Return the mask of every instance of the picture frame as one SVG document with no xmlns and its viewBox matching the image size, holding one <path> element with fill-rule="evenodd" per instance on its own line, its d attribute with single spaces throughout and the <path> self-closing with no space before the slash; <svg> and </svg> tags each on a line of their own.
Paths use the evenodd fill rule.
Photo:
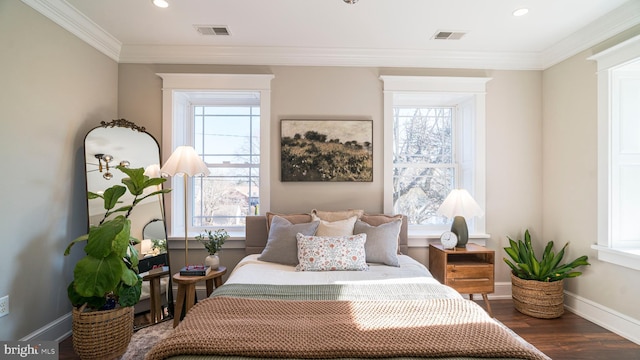
<svg viewBox="0 0 640 360">
<path fill-rule="evenodd" d="M 285 119 L 281 121 L 281 181 L 285 182 L 298 181 L 321 182 L 373 182 L 373 120 L 307 120 Z"/>
</svg>

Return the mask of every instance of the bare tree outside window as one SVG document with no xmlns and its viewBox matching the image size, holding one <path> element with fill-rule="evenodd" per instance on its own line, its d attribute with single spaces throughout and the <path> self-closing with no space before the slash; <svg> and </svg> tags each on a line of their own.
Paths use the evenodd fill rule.
<svg viewBox="0 0 640 360">
<path fill-rule="evenodd" d="M 455 108 L 449 107 L 399 107 L 394 107 L 393 196 L 393 202 L 394 212 L 408 215 L 409 224 L 424 225 L 437 225 L 446 223 L 446 218 L 438 215 L 436 211 L 451 189 L 455 187 L 456 176 L 454 122 Z"/>
</svg>

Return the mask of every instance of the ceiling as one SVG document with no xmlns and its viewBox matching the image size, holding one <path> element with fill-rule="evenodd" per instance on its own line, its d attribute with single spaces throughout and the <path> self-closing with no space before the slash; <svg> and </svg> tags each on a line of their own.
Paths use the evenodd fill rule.
<svg viewBox="0 0 640 360">
<path fill-rule="evenodd" d="M 119 62 L 134 63 L 355 66 L 520 69 L 544 69 L 635 25 L 640 24 L 640 0 L 360 0 L 355 4 L 348 4 L 341 0 L 167 0 L 171 6 L 163 9 L 154 6 L 150 0 L 21 0 Z M 231 36 L 202 35 L 196 30 L 196 25 L 227 26 Z M 460 40 L 434 40 L 433 35 L 439 31 L 465 32 Z M 529 8 L 529 13 L 520 17 L 513 16 L 512 11 L 523 7 Z"/>
</svg>

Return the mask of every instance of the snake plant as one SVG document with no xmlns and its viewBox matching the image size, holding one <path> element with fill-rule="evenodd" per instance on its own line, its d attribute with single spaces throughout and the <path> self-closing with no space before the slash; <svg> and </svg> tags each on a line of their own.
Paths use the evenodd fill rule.
<svg viewBox="0 0 640 360">
<path fill-rule="evenodd" d="M 589 265 L 587 256 L 582 256 L 567 264 L 560 264 L 565 254 L 565 250 L 569 243 L 566 243 L 557 254 L 553 252 L 554 241 L 549 241 L 544 250 L 541 261 L 537 259 L 531 244 L 531 236 L 527 229 L 524 235 L 524 241 L 509 238 L 510 247 L 503 248 L 513 261 L 513 262 L 506 258 L 503 259 L 512 270 L 514 275 L 521 279 L 548 282 L 558 281 L 563 279 L 577 277 L 583 273 L 572 270 L 580 266 Z"/>
</svg>

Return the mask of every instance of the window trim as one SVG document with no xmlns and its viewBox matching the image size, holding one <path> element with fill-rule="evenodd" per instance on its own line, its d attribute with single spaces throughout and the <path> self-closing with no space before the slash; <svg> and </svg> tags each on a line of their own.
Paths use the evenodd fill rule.
<svg viewBox="0 0 640 360">
<path fill-rule="evenodd" d="M 383 120 L 384 145 L 383 162 L 383 208 L 385 213 L 393 213 L 393 207 L 393 101 L 394 93 L 408 93 L 412 92 L 423 93 L 462 95 L 468 95 L 473 97 L 475 111 L 473 152 L 475 156 L 474 161 L 474 175 L 471 192 L 482 209 L 486 208 L 486 90 L 486 83 L 493 78 L 487 77 L 452 77 L 430 76 L 403 76 L 383 75 L 379 77 L 383 82 Z M 487 239 L 485 215 L 475 219 L 475 229 L 469 238 Z M 432 238 L 440 234 L 433 231 L 420 231 L 417 227 L 410 226 L 410 232 L 422 238 Z"/>
<path fill-rule="evenodd" d="M 260 151 L 261 157 L 259 190 L 261 195 L 259 213 L 264 214 L 270 207 L 270 147 L 271 81 L 275 76 L 271 74 L 208 74 L 186 73 L 155 73 L 162 78 L 162 159 L 168 159 L 174 148 L 186 141 L 187 133 L 174 128 L 174 117 L 179 114 L 180 109 L 174 109 L 174 101 L 179 101 L 180 93 L 203 91 L 237 91 L 260 92 L 260 110 L 261 114 L 260 125 Z M 181 216 L 172 216 L 174 202 L 181 204 L 183 193 L 182 190 L 171 192 L 166 198 L 165 213 L 168 237 L 184 237 L 184 225 L 181 220 Z M 179 189 L 183 186 L 177 184 L 173 177 L 169 179 L 171 188 Z M 181 178 L 177 180 L 182 182 Z"/>
<path fill-rule="evenodd" d="M 597 223 L 598 227 L 597 234 L 597 244 L 590 246 L 597 251 L 599 260 L 634 269 L 640 271 L 640 254 L 639 249 L 624 249 L 615 247 L 611 234 L 612 230 L 610 226 L 611 222 L 610 203 L 612 193 L 610 167 L 612 145 L 611 140 L 612 131 L 611 126 L 612 107 L 611 100 L 612 70 L 620 66 L 640 58 L 640 36 L 636 36 L 587 58 L 597 62 L 597 78 L 598 110 L 597 114 L 598 128 L 598 190 Z"/>
</svg>

